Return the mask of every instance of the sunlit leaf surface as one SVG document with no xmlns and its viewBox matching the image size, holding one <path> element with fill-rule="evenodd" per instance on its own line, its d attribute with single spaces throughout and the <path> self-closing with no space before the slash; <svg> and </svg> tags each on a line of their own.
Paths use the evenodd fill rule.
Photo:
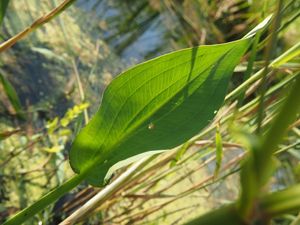
<svg viewBox="0 0 300 225">
<path fill-rule="evenodd" d="M 94 185 L 101 185 L 104 177 L 110 167 L 119 161 L 144 152 L 154 150 L 170 149 L 181 144 L 195 135 L 203 128 L 208 125 L 223 102 L 229 80 L 234 68 L 237 64 L 249 45 L 249 38 L 233 42 L 219 45 L 203 46 L 181 50 L 154 59 L 136 66 L 121 74 L 109 85 L 104 94 L 100 108 L 88 125 L 81 131 L 75 140 L 71 149 L 70 156 L 71 165 L 76 173 L 86 173 L 87 181 Z"/>
</svg>

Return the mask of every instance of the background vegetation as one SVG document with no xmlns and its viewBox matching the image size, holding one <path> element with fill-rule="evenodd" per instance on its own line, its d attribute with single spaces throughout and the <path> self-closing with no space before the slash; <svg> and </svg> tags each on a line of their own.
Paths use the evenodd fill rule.
<svg viewBox="0 0 300 225">
<path fill-rule="evenodd" d="M 130 66 L 170 51 L 197 45 L 223 43 L 241 38 L 253 27 L 278 7 L 277 1 L 248 1 L 236 0 L 217 1 L 201 0 L 197 1 L 149 0 L 134 1 L 100 0 L 78 1 L 56 18 L 39 28 L 7 50 L 1 53 L 0 84 L 0 216 L 1 223 L 21 209 L 33 203 L 51 189 L 63 183 L 72 173 L 67 158 L 71 143 L 81 127 L 85 125 L 97 109 L 104 89 L 117 74 Z M 269 129 L 291 85 L 299 74 L 300 1 L 285 1 L 280 10 L 280 23 L 276 41 L 271 53 L 264 52 L 273 30 L 263 33 L 255 50 L 257 54 L 251 72 L 246 68 L 251 59 L 249 51 L 235 70 L 225 104 L 210 125 L 204 131 L 180 148 L 154 156 L 147 161 L 136 165 L 136 172 L 93 207 L 93 212 L 79 218 L 86 224 L 182 224 L 205 212 L 237 199 L 240 192 L 239 175 L 240 163 L 246 154 L 249 134 L 255 133 L 259 127 L 261 136 Z M 270 184 L 270 191 L 277 191 L 297 183 L 300 179 L 299 128 L 299 117 L 289 128 L 288 134 L 277 151 L 277 167 Z M 62 2 L 55 0 L 13 1 L 9 3 L 1 28 L 1 39 L 6 41 Z M 58 224 L 98 192 L 100 188 L 94 188 L 84 183 L 30 220 L 27 224 Z M 252 75 L 263 69 L 268 53 L 270 62 L 275 61 L 265 75 L 265 81 L 262 89 L 261 81 L 253 79 L 245 83 L 246 92 L 240 88 L 247 75 Z M 288 213 L 273 220 L 272 224 L 290 224 L 298 220 L 297 213 Z M 116 180 L 127 169 L 123 168 L 115 172 L 110 182 Z M 284 53 L 294 45 L 295 50 L 287 59 Z M 261 107 L 260 98 L 263 91 L 266 103 Z"/>
</svg>

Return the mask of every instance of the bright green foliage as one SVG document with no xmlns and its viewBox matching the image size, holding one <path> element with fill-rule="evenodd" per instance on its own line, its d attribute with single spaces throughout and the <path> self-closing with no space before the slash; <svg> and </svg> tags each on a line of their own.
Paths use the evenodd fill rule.
<svg viewBox="0 0 300 225">
<path fill-rule="evenodd" d="M 81 103 L 83 104 L 76 105 L 72 108 L 68 110 L 64 117 L 60 120 L 60 124 L 64 127 L 67 127 L 71 121 L 78 117 L 83 111 L 89 107 L 89 103 Z"/>
<path fill-rule="evenodd" d="M 229 80 L 234 68 L 250 44 L 250 39 L 243 39 L 233 42 L 219 45 L 203 46 L 178 51 L 154 59 L 130 69 L 119 76 L 110 84 L 104 94 L 101 107 L 89 124 L 80 132 L 73 144 L 70 154 L 70 163 L 76 173 L 86 173 L 86 177 L 89 183 L 97 186 L 102 184 L 105 175 L 110 167 L 119 161 L 143 152 L 154 150 L 169 149 L 182 144 L 208 125 L 223 102 Z"/>
<path fill-rule="evenodd" d="M 223 150 L 222 137 L 220 133 L 220 129 L 218 125 L 217 127 L 215 138 L 216 150 L 216 167 L 214 172 L 214 176 L 217 177 L 219 173 L 221 167 L 223 156 Z"/>
<path fill-rule="evenodd" d="M 2 23 L 3 19 L 5 15 L 6 10 L 9 3 L 9 0 L 1 0 L 0 3 L 0 26 Z"/>
</svg>

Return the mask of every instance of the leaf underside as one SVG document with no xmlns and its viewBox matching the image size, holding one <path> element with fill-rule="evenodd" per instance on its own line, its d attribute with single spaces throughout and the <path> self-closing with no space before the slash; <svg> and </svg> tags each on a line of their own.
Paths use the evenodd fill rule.
<svg viewBox="0 0 300 225">
<path fill-rule="evenodd" d="M 237 41 L 219 45 L 203 46 L 181 50 L 162 56 L 138 65 L 119 75 L 107 88 L 104 94 L 100 108 L 86 127 L 82 129 L 73 144 L 70 153 L 70 162 L 73 169 L 76 173 L 86 173 L 86 180 L 91 184 L 97 186 L 102 185 L 105 175 L 110 167 L 120 161 L 138 154 L 149 151 L 174 148 L 194 136 L 210 123 L 216 112 L 223 103 L 230 77 L 234 69 L 249 46 L 250 39 L 242 39 Z"/>
</svg>

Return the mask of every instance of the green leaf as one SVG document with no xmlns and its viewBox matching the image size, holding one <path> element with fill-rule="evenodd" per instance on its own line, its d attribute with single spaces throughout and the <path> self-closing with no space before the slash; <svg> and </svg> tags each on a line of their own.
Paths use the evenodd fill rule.
<svg viewBox="0 0 300 225">
<path fill-rule="evenodd" d="M 0 25 L 1 25 L 6 12 L 7 7 L 9 2 L 9 0 L 1 0 L 0 3 Z"/>
<path fill-rule="evenodd" d="M 187 142 L 183 144 L 177 151 L 176 155 L 172 161 L 171 160 L 170 167 L 174 167 L 177 163 L 182 157 L 188 149 L 189 148 L 191 144 L 188 142 Z"/>
<path fill-rule="evenodd" d="M 223 146 L 222 137 L 220 133 L 219 126 L 217 126 L 216 135 L 215 134 L 216 151 L 216 165 L 214 173 L 214 174 L 215 179 L 218 175 L 221 167 L 223 156 Z"/>
<path fill-rule="evenodd" d="M 74 141 L 70 154 L 70 162 L 73 169 L 76 173 L 85 173 L 87 181 L 93 185 L 101 185 L 104 177 L 110 167 L 119 161 L 144 152 L 173 148 L 183 143 L 195 135 L 202 129 L 210 123 L 214 116 L 214 112 L 219 109 L 223 102 L 231 74 L 249 45 L 251 39 L 243 39 L 233 42 L 219 45 L 203 46 L 181 50 L 162 56 L 136 66 L 123 73 L 111 82 L 105 91 L 100 109 L 89 123 L 79 134 Z"/>
<path fill-rule="evenodd" d="M 0 84 L 2 84 L 4 90 L 9 100 L 16 112 L 19 117 L 24 118 L 24 115 L 22 111 L 22 108 L 20 100 L 15 89 L 9 81 L 10 80 L 6 79 L 0 72 Z"/>
<path fill-rule="evenodd" d="M 52 121 L 48 121 L 46 127 L 48 130 L 48 134 L 52 134 L 55 130 L 56 129 L 57 129 L 59 118 L 57 117 L 55 117 Z"/>
</svg>

